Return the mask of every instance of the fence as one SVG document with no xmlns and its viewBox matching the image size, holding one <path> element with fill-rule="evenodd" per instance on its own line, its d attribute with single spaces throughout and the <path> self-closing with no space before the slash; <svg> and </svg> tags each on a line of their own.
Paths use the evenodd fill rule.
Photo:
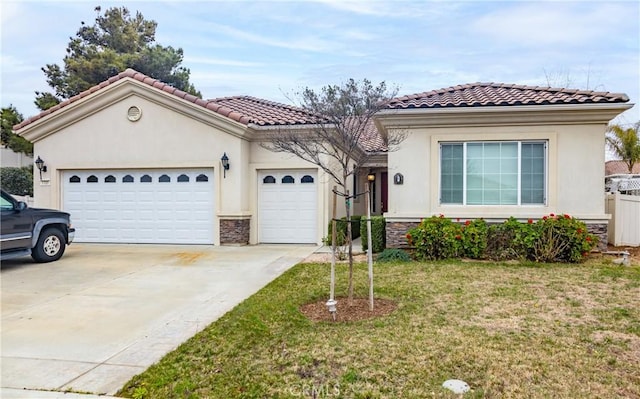
<svg viewBox="0 0 640 399">
<path fill-rule="evenodd" d="M 612 215 L 608 228 L 608 239 L 609 243 L 617 246 L 640 246 L 640 196 L 622 194 L 617 192 L 606 194 L 605 205 L 605 212 Z"/>
</svg>

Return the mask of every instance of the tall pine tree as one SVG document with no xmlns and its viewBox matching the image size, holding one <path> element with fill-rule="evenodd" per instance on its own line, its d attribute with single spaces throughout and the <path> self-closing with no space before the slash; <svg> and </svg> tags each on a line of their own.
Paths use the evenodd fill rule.
<svg viewBox="0 0 640 399">
<path fill-rule="evenodd" d="M 36 92 L 35 103 L 41 110 L 45 110 L 107 79 L 128 68 L 132 68 L 149 76 L 199 97 L 202 96 L 189 81 L 190 69 L 180 66 L 183 60 L 183 49 L 155 44 L 156 21 L 147 21 L 139 11 L 133 17 L 125 6 L 109 8 L 101 15 L 101 7 L 96 7 L 97 16 L 94 24 L 89 26 L 82 22 L 80 28 L 68 44 L 63 66 L 56 64 L 48 64 L 42 69 L 46 76 L 48 85 L 56 92 Z"/>
</svg>

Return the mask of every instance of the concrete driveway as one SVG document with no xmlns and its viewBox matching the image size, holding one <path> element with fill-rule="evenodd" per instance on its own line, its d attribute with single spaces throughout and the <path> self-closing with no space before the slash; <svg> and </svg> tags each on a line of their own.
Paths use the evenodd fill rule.
<svg viewBox="0 0 640 399">
<path fill-rule="evenodd" d="M 112 395 L 133 376 L 143 371 L 162 357 L 289 268 L 315 251 L 316 246 L 264 245 L 240 247 L 72 244 L 60 261 L 47 264 L 36 264 L 27 259 L 3 261 L 1 271 L 2 304 L 1 345 L 1 375 L 2 397 L 28 397 L 23 390 L 87 392 Z"/>
</svg>

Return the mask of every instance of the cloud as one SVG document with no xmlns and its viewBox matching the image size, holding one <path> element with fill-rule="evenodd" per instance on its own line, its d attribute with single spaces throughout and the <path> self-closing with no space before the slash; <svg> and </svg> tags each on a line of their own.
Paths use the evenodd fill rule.
<svg viewBox="0 0 640 399">
<path fill-rule="evenodd" d="M 232 66 L 235 67 L 261 67 L 266 65 L 261 62 L 240 61 L 227 59 L 223 59 L 204 57 L 198 57 L 184 56 L 184 63 L 192 63 L 206 65 Z"/>
<path fill-rule="evenodd" d="M 565 45 L 579 45 L 597 40 L 604 40 L 618 34 L 626 35 L 630 32 L 624 32 L 625 21 L 632 17 L 628 14 L 631 10 L 628 5 L 616 4 L 603 4 L 592 2 L 579 3 L 557 2 L 538 2 L 536 3 L 518 3 L 514 6 L 502 7 L 479 17 L 470 25 L 473 32 L 491 37 L 498 42 L 507 42 L 516 43 L 522 46 L 543 47 Z M 616 21 L 607 28 L 606 21 Z M 637 5 L 635 15 L 637 19 Z"/>
</svg>

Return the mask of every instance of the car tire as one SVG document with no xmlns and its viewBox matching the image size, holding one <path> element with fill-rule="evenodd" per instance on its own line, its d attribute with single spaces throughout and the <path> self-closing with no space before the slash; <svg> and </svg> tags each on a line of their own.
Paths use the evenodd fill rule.
<svg viewBox="0 0 640 399">
<path fill-rule="evenodd" d="M 49 228 L 41 232 L 36 245 L 32 250 L 32 258 L 37 262 L 42 263 L 56 261 L 63 255 L 66 245 L 64 234 L 58 228 Z"/>
</svg>

